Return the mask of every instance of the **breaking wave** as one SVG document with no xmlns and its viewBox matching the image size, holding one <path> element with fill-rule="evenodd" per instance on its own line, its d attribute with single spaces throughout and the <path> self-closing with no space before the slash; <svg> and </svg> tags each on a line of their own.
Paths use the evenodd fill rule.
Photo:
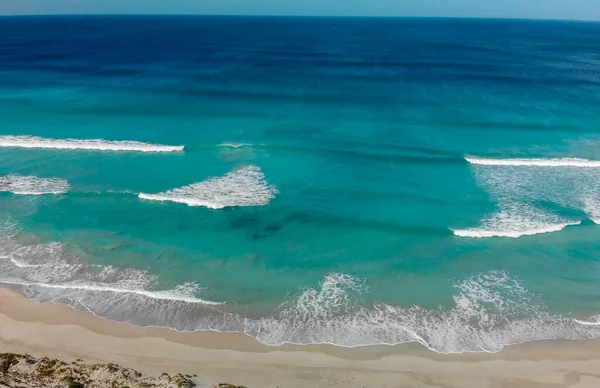
<svg viewBox="0 0 600 388">
<path fill-rule="evenodd" d="M 369 291 L 365 282 L 350 275 L 334 274 L 327 276 L 318 288 L 309 288 L 293 301 L 284 304 L 280 313 L 274 317 L 247 323 L 244 331 L 268 345 L 280 345 L 285 343 L 306 344 L 316 344 L 323 343 L 349 347 L 372 345 L 394 345 L 402 343 L 417 342 L 437 353 L 498 352 L 506 346 L 533 340 L 590 338 L 600 336 L 600 327 L 582 324 L 570 317 L 549 314 L 537 298 L 506 271 L 495 270 L 457 280 L 454 286 L 456 292 L 453 296 L 454 306 L 449 309 L 427 309 L 416 306 L 406 307 L 378 304 L 367 306 L 360 302 L 362 295 Z"/>
<path fill-rule="evenodd" d="M 465 160 L 472 164 L 490 166 L 515 166 L 538 167 L 571 167 L 594 168 L 600 168 L 600 161 L 576 158 L 537 159 L 488 159 L 482 158 L 466 157 Z"/>
<path fill-rule="evenodd" d="M 217 146 L 221 147 L 230 148 L 234 148 L 251 147 L 252 145 L 253 144 L 246 143 L 222 143 Z"/>
<path fill-rule="evenodd" d="M 208 305 L 218 305 L 222 303 L 202 299 L 197 296 L 202 289 L 196 284 L 190 283 L 179 285 L 172 289 L 159 289 L 158 278 L 144 271 L 132 269 L 120 269 L 110 266 L 101 266 L 89 264 L 67 250 L 65 245 L 57 242 L 45 243 L 31 243 L 27 244 L 20 242 L 17 237 L 19 230 L 14 224 L 3 224 L 0 236 L 0 284 L 17 287 L 30 297 L 45 301 L 75 300 L 85 305 L 100 306 L 107 300 L 118 300 L 128 303 L 131 308 L 150 305 L 154 302 L 169 302 Z"/>
<path fill-rule="evenodd" d="M 488 218 L 482 221 L 482 225 L 476 228 L 462 229 L 453 230 L 455 236 L 477 238 L 504 237 L 513 238 L 560 231 L 568 226 L 575 225 L 579 225 L 581 221 L 571 221 L 563 219 L 556 215 L 549 213 L 530 205 L 517 203 L 509 206 L 505 206 Z"/>
<path fill-rule="evenodd" d="M 600 162 L 586 159 L 572 158 L 546 159 L 487 159 L 467 157 L 466 159 L 472 166 L 473 172 L 478 183 L 490 196 L 497 206 L 497 211 L 481 221 L 481 225 L 473 228 L 453 229 L 454 235 L 462 237 L 484 238 L 495 237 L 519 237 L 560 231 L 568 226 L 581 224 L 581 220 L 562 217 L 555 213 L 556 209 L 576 210 L 584 213 L 597 224 L 600 220 L 600 193 L 597 189 L 600 185 Z M 548 203 L 553 210 L 548 209 Z"/>
<path fill-rule="evenodd" d="M 600 196 L 593 193 L 589 193 L 583 197 L 584 209 L 583 209 L 590 219 L 596 224 L 600 224 Z"/>
<path fill-rule="evenodd" d="M 55 194 L 63 194 L 69 191 L 70 187 L 69 183 L 65 180 L 57 178 L 41 178 L 34 176 L 25 176 L 14 174 L 11 175 L 0 177 L 0 191 L 5 192 L 10 192 L 19 195 L 32 195 Z"/>
<path fill-rule="evenodd" d="M 31 136 L 0 136 L 0 147 L 37 148 L 54 149 L 91 150 L 112 151 L 127 151 L 150 152 L 175 152 L 184 150 L 184 146 L 174 146 L 146 143 L 134 141 L 112 141 L 100 139 L 56 139 Z"/>
<path fill-rule="evenodd" d="M 490 271 L 455 280 L 451 307 L 433 309 L 365 302 L 370 290 L 366 280 L 348 274 L 334 273 L 327 275 L 318 286 L 305 288 L 266 316 L 252 316 L 247 307 L 215 302 L 198 297 L 205 291 L 195 283 L 187 283 L 171 288 L 161 288 L 159 279 L 145 271 L 88 264 L 70 252 L 64 244 L 54 242 L 50 243 L 22 242 L 17 237 L 19 230 L 14 224 L 4 224 L 0 229 L 0 284 L 19 292 L 36 301 L 61 303 L 104 318 L 141 326 L 159 326 L 181 331 L 212 331 L 244 333 L 271 347 L 286 344 L 330 344 L 347 347 L 374 345 L 393 345 L 415 341 L 438 353 L 498 352 L 505 346 L 532 340 L 593 338 L 600 337 L 600 325 L 593 323 L 598 319 L 576 320 L 571 317 L 548 314 L 543 304 L 507 271 Z"/>
<path fill-rule="evenodd" d="M 189 206 L 202 206 L 213 209 L 219 209 L 227 207 L 259 206 L 266 205 L 273 199 L 278 192 L 276 188 L 267 182 L 262 171 L 257 166 L 247 166 L 231 172 L 222 177 L 213 178 L 187 186 L 156 194 L 139 193 L 139 198 L 147 200 L 176 202 L 185 204 Z"/>
<path fill-rule="evenodd" d="M 128 318 L 128 322 L 135 324 L 164 326 L 183 331 L 202 331 L 207 330 L 244 333 L 271 347 L 286 344 L 328 344 L 345 347 L 398 344 L 416 342 L 435 352 L 446 354 L 472 352 L 498 352 L 507 346 L 529 341 L 552 339 L 580 339 L 600 337 L 600 326 L 591 322 L 577 320 L 569 316 L 551 315 L 539 300 L 506 271 L 496 270 L 457 279 L 454 285 L 453 306 L 449 308 L 427 309 L 417 306 L 403 307 L 380 303 L 368 305 L 362 299 L 369 291 L 365 281 L 352 275 L 334 273 L 325 277 L 318 287 L 307 288 L 294 298 L 280 306 L 279 311 L 270 316 L 261 318 L 245 316 L 242 312 L 227 312 L 206 306 L 184 303 L 179 305 L 161 304 L 161 311 L 136 308 L 144 317 Z M 107 301 L 99 305 L 90 304 L 91 297 L 85 295 L 85 309 L 97 315 L 115 318 L 114 306 L 107 309 Z"/>
</svg>

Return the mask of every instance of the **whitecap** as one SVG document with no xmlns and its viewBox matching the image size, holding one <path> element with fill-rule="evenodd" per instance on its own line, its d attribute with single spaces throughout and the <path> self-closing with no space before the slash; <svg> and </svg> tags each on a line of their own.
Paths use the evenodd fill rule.
<svg viewBox="0 0 600 388">
<path fill-rule="evenodd" d="M 577 158 L 555 158 L 543 159 L 545 158 L 537 159 L 491 159 L 471 157 L 465 157 L 465 160 L 472 164 L 490 166 L 515 166 L 538 167 L 571 167 L 594 168 L 600 168 L 600 161 Z"/>
<path fill-rule="evenodd" d="M 219 147 L 230 148 L 234 148 L 251 147 L 252 145 L 253 144 L 245 143 L 236 143 L 232 142 L 230 143 L 222 143 L 218 145 Z"/>
<path fill-rule="evenodd" d="M 69 183 L 66 180 L 57 178 L 42 178 L 34 176 L 24 176 L 16 174 L 11 174 L 11 175 L 0 177 L 0 191 L 13 193 L 19 195 L 32 195 L 55 194 L 63 194 L 69 191 L 70 187 Z"/>
<path fill-rule="evenodd" d="M 463 229 L 452 228 L 455 235 L 463 237 L 481 238 L 496 237 L 517 237 L 562 231 L 568 226 L 581 224 L 581 220 L 562 217 L 552 212 L 549 208 L 558 208 L 565 214 L 565 209 L 582 211 L 595 222 L 600 220 L 600 196 L 596 192 L 600 182 L 600 171 L 594 167 L 600 167 L 600 161 L 576 158 L 541 159 L 486 159 L 467 157 L 472 166 L 472 170 L 478 183 L 490 196 L 492 201 L 497 204 L 498 211 L 482 220 L 480 226 Z"/>
<path fill-rule="evenodd" d="M 482 225 L 475 228 L 453 230 L 454 234 L 459 237 L 480 238 L 502 237 L 515 238 L 547 233 L 557 232 L 568 226 L 577 225 L 581 222 L 563 219 L 558 216 L 527 204 L 517 204 L 513 203 L 508 205 L 503 205 L 500 210 L 482 221 Z"/>
<path fill-rule="evenodd" d="M 584 205 L 584 209 L 583 209 L 590 219 L 596 224 L 600 224 L 600 200 L 597 195 L 590 193 L 584 196 L 583 201 Z"/>
<path fill-rule="evenodd" d="M 61 139 L 45 138 L 33 136 L 14 136 L 8 135 L 6 136 L 0 136 L 0 147 L 36 148 L 51 149 L 91 150 L 112 151 L 128 151 L 151 152 L 175 152 L 184 150 L 184 146 L 174 146 L 146 143 L 134 141 L 113 141 L 101 139 Z"/>
<path fill-rule="evenodd" d="M 274 186 L 268 184 L 262 171 L 257 166 L 247 166 L 231 172 L 222 177 L 213 178 L 194 184 L 156 194 L 139 193 L 139 198 L 147 200 L 162 201 L 168 201 L 187 204 L 189 206 L 202 206 L 213 209 L 219 209 L 227 207 L 261 206 L 266 205 L 274 198 L 278 191 Z"/>
</svg>

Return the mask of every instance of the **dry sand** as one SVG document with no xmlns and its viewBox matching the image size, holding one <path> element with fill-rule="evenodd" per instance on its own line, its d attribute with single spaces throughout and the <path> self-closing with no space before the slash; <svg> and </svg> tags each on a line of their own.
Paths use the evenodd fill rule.
<svg viewBox="0 0 600 388">
<path fill-rule="evenodd" d="M 489 387 L 534 388 L 549 387 L 600 388 L 600 340 L 574 341 L 543 341 L 509 347 L 497 354 L 440 355 L 432 352 L 417 344 L 366 347 L 349 349 L 330 346 L 294 346 L 268 347 L 243 334 L 225 334 L 209 332 L 181 333 L 159 328 L 141 328 L 106 320 L 56 304 L 38 304 L 8 290 L 0 289 L 0 352 L 26 353 L 38 357 L 46 356 L 70 362 L 79 358 L 91 363 L 115 363 L 155 376 L 165 373 L 198 374 L 198 387 L 208 387 L 218 382 L 245 385 L 249 388 L 344 387 L 485 388 Z"/>
</svg>

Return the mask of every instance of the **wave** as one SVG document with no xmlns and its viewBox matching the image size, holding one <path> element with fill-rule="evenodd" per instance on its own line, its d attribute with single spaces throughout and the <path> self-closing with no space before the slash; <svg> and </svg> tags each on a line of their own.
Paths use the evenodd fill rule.
<svg viewBox="0 0 600 388">
<path fill-rule="evenodd" d="M 573 319 L 576 323 L 583 325 L 590 326 L 600 326 L 600 314 L 599 316 L 598 314 L 591 317 L 587 320 Z"/>
<path fill-rule="evenodd" d="M 453 230 L 454 235 L 459 237 L 476 238 L 484 238 L 501 237 L 514 238 L 556 232 L 563 230 L 567 226 L 579 225 L 581 222 L 572 222 L 574 223 L 569 223 L 545 226 L 537 228 L 528 229 L 512 231 L 508 230 L 489 230 L 473 228 L 474 229 Z"/>
<path fill-rule="evenodd" d="M 477 182 L 498 205 L 499 211 L 482 220 L 480 226 L 474 228 L 453 230 L 454 234 L 461 237 L 481 238 L 498 237 L 519 237 L 560 231 L 568 226 L 581 224 L 581 220 L 575 220 L 563 218 L 547 210 L 538 207 L 542 204 L 547 204 L 552 207 L 570 211 L 585 212 L 588 218 L 596 223 L 600 223 L 600 198 L 595 191 L 600 183 L 600 175 L 595 168 L 600 167 L 600 161 L 576 158 L 542 159 L 487 159 L 468 157 L 465 159 L 474 166 L 472 170 Z"/>
<path fill-rule="evenodd" d="M 590 194 L 584 196 L 583 201 L 584 205 L 584 209 L 583 209 L 590 219 L 596 224 L 600 224 L 600 199 L 595 195 L 590 193 Z"/>
<path fill-rule="evenodd" d="M 90 305 L 95 305 L 105 299 L 120 298 L 132 302 L 143 305 L 147 305 L 150 300 L 215 306 L 223 303 L 201 299 L 196 295 L 202 290 L 197 284 L 189 283 L 179 285 L 172 289 L 158 289 L 158 278 L 144 271 L 132 269 L 120 269 L 110 266 L 101 266 L 88 264 L 69 252 L 64 244 L 56 242 L 24 244 L 17 240 L 18 228 L 2 226 L 3 233 L 0 234 L 0 284 L 18 286 L 30 297 L 44 295 L 53 299 L 62 298 L 82 300 L 87 298 Z"/>
<path fill-rule="evenodd" d="M 0 191 L 13 193 L 19 195 L 32 195 L 55 194 L 63 194 L 69 191 L 70 187 L 69 183 L 65 180 L 57 178 L 41 178 L 34 176 L 24 176 L 16 174 L 11 174 L 11 175 L 0 177 Z"/>
<path fill-rule="evenodd" d="M 253 147 L 252 146 L 254 145 L 247 143 L 222 143 L 218 145 L 219 147 L 232 148 Z"/>
<path fill-rule="evenodd" d="M 184 150 L 184 146 L 174 146 L 146 143 L 134 141 L 114 141 L 99 139 L 59 139 L 45 138 L 33 136 L 0 136 L 0 147 L 36 148 L 55 149 L 88 150 L 115 151 L 161 152 L 176 152 Z"/>
<path fill-rule="evenodd" d="M 493 271 L 464 279 L 455 285 L 459 292 L 454 295 L 455 306 L 449 310 L 429 310 L 417 306 L 403 307 L 380 303 L 372 306 L 365 306 L 361 297 L 369 291 L 364 280 L 345 274 L 329 274 L 317 288 L 308 288 L 295 299 L 282 305 L 282 311 L 273 317 L 246 323 L 244 332 L 252 335 L 267 345 L 300 344 L 330 344 L 347 347 L 375 345 L 393 345 L 412 342 L 419 342 L 431 350 L 441 353 L 461 353 L 471 351 L 497 352 L 512 340 L 493 333 L 502 325 L 511 324 L 510 319 L 529 308 L 536 309 L 531 304 L 526 290 L 505 271 Z"/>
<path fill-rule="evenodd" d="M 284 344 L 329 344 L 346 347 L 374 345 L 394 345 L 402 343 L 417 342 L 437 353 L 498 352 L 508 345 L 540 339 L 571 339 L 600 337 L 600 325 L 593 324 L 593 317 L 586 321 L 578 321 L 570 317 L 549 314 L 534 295 L 521 285 L 519 280 L 506 271 L 498 270 L 473 275 L 454 281 L 453 305 L 447 308 L 427 309 L 417 306 L 398 306 L 382 303 L 366 303 L 363 298 L 369 293 L 368 281 L 348 274 L 332 273 L 324 277 L 318 286 L 305 288 L 267 316 L 249 316 L 246 307 L 209 301 L 198 297 L 202 290 L 196 283 L 188 283 L 166 290 L 157 289 L 158 279 L 144 271 L 88 264 L 72 254 L 60 243 L 23 244 L 14 239 L 18 229 L 0 227 L 0 283 L 37 301 L 61 303 L 105 318 L 141 326 L 159 326 L 181 331 L 203 331 L 238 332 L 254 337 L 265 345 L 276 346 Z"/>
<path fill-rule="evenodd" d="M 190 206 L 202 206 L 213 209 L 221 209 L 227 207 L 261 206 L 266 205 L 274 198 L 278 191 L 274 186 L 268 184 L 262 171 L 257 166 L 247 166 L 231 172 L 222 177 L 213 178 L 187 186 L 156 194 L 139 193 L 139 198 L 147 200 L 162 201 L 168 201 L 186 204 Z"/>
<path fill-rule="evenodd" d="M 524 236 L 528 236 L 547 233 L 558 232 L 568 226 L 579 225 L 581 221 L 574 221 L 563 219 L 555 215 L 526 204 L 512 204 L 508 205 L 503 205 L 499 211 L 488 218 L 483 220 L 480 227 L 465 229 L 458 229 L 452 230 L 455 235 L 460 237 L 477 238 L 505 237 L 510 238 L 518 238 Z"/>
<path fill-rule="evenodd" d="M 600 337 L 600 327 L 580 324 L 571 317 L 549 314 L 543 305 L 539 304 L 536 297 L 520 284 L 519 280 L 503 270 L 494 270 L 457 280 L 454 286 L 456 292 L 453 296 L 454 306 L 449 309 L 427 309 L 416 306 L 404 307 L 380 303 L 366 307 L 360 297 L 369 292 L 365 281 L 349 275 L 339 274 L 329 274 L 317 288 L 309 288 L 293 301 L 283 304 L 281 313 L 273 317 L 254 321 L 246 321 L 243 332 L 256 337 L 260 341 L 268 345 L 297 344 L 329 344 L 348 347 L 375 345 L 395 345 L 403 343 L 417 342 L 437 353 L 498 352 L 506 346 L 529 341 L 549 339 L 578 339 Z"/>
<path fill-rule="evenodd" d="M 517 166 L 540 167 L 571 167 L 594 168 L 600 168 L 600 161 L 576 158 L 537 159 L 489 159 L 483 158 L 465 157 L 466 161 L 472 164 L 490 166 Z"/>
<path fill-rule="evenodd" d="M 87 291 L 104 292 L 122 294 L 135 294 L 147 297 L 152 299 L 193 303 L 197 303 L 207 305 L 220 305 L 224 303 L 209 301 L 190 296 L 186 293 L 180 290 L 189 289 L 190 285 L 183 285 L 171 290 L 153 291 L 149 291 L 141 289 L 133 289 L 114 287 L 97 283 L 80 283 L 76 282 L 64 284 L 34 283 L 17 280 L 4 279 L 0 279 L 0 283 L 18 285 L 28 287 L 38 287 L 50 289 Z M 38 268 L 41 266 L 33 265 L 21 265 L 20 268 Z"/>
</svg>

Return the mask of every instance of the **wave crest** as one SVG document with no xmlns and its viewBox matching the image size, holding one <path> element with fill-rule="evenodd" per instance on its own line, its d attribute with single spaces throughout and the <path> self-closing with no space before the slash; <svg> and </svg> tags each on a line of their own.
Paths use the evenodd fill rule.
<svg viewBox="0 0 600 388">
<path fill-rule="evenodd" d="M 226 207 L 265 206 L 274 198 L 278 191 L 274 186 L 268 184 L 262 171 L 257 166 L 247 166 L 231 172 L 222 177 L 214 178 L 190 185 L 156 194 L 139 193 L 139 198 L 148 200 L 177 202 L 192 206 L 202 206 L 213 209 L 221 209 Z"/>
<path fill-rule="evenodd" d="M 594 168 L 600 168 L 600 161 L 577 158 L 534 159 L 493 159 L 469 157 L 465 157 L 466 161 L 472 164 L 490 166 L 516 166 L 539 167 L 571 167 Z"/>
<path fill-rule="evenodd" d="M 462 229 L 453 230 L 454 235 L 461 237 L 480 238 L 502 237 L 515 238 L 560 231 L 568 226 L 575 225 L 579 225 L 581 221 L 570 221 L 536 208 L 532 205 L 512 203 L 508 206 L 504 205 L 499 211 L 488 218 L 482 221 L 482 225 L 476 228 Z"/>
<path fill-rule="evenodd" d="M 227 143 L 222 143 L 218 145 L 218 147 L 229 148 L 235 148 L 252 147 L 253 145 L 249 143 L 242 143 L 228 142 L 230 143 L 225 142 Z"/>
<path fill-rule="evenodd" d="M 0 136 L 0 147 L 36 148 L 51 149 L 91 150 L 110 151 L 127 151 L 150 152 L 176 152 L 184 150 L 184 146 L 174 146 L 146 143 L 134 141 L 113 141 L 101 139 L 59 139 L 45 138 L 33 136 Z"/>
<path fill-rule="evenodd" d="M 579 214 L 584 211 L 596 224 L 600 217 L 600 207 L 596 188 L 600 185 L 600 176 L 595 168 L 600 167 L 600 161 L 576 158 L 541 159 L 488 159 L 465 157 L 467 161 L 473 165 L 472 170 L 479 184 L 497 204 L 499 210 L 481 221 L 481 226 L 467 229 L 453 229 L 455 236 L 478 238 L 501 237 L 519 237 L 560 231 L 568 226 L 581 224 L 581 219 L 574 220 L 560 216 L 554 212 L 566 214 L 576 212 L 572 217 L 581 218 Z"/>
</svg>

